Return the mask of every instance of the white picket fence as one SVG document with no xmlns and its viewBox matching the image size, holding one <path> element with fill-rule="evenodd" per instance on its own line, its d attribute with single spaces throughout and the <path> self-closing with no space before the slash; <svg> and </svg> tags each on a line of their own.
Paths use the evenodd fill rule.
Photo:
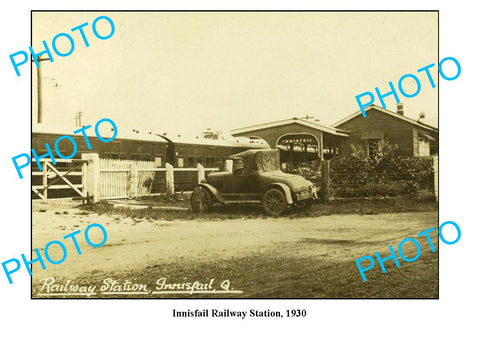
<svg viewBox="0 0 480 340">
<path fill-rule="evenodd" d="M 143 185 L 146 183 L 153 183 L 155 172 L 155 162 L 151 161 L 119 160 L 107 159 L 99 159 L 99 189 L 100 199 L 107 199 L 145 196 L 150 194 L 151 185 Z"/>
<path fill-rule="evenodd" d="M 152 187 L 155 182 L 156 174 L 160 173 L 165 180 L 161 181 L 160 185 L 164 185 L 163 191 L 170 195 L 175 194 L 175 172 L 194 172 L 196 175 L 195 183 L 198 183 L 205 178 L 205 172 L 210 171 L 218 171 L 218 168 L 205 168 L 199 163 L 196 168 L 173 168 L 168 162 L 164 168 L 155 168 L 155 162 L 145 161 L 124 160 L 100 159 L 98 154 L 91 154 L 82 154 L 82 159 L 86 161 L 84 176 L 84 183 L 85 194 L 91 202 L 97 202 L 102 199 L 135 198 L 143 196 L 157 195 L 161 193 L 152 194 Z"/>
</svg>

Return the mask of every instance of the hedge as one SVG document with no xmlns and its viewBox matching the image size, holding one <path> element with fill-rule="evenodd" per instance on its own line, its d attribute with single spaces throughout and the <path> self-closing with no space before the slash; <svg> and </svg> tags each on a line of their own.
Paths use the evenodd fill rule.
<svg viewBox="0 0 480 340">
<path fill-rule="evenodd" d="M 378 160 L 372 159 L 364 159 L 352 156 L 350 157 L 335 158 L 330 161 L 330 172 L 331 190 L 333 195 L 339 197 L 363 197 L 386 196 L 396 196 L 406 194 L 414 195 L 420 189 L 426 189 L 433 190 L 434 175 L 432 163 L 432 159 L 427 157 L 416 157 L 394 156 L 384 157 Z M 318 165 L 305 164 L 290 172 L 299 174 L 313 182 L 320 188 L 321 186 L 321 172 Z"/>
<path fill-rule="evenodd" d="M 338 196 L 352 197 L 367 196 L 369 197 L 378 195 L 387 196 L 394 196 L 402 194 L 414 194 L 420 189 L 433 189 L 434 176 L 432 162 L 431 158 L 397 156 L 382 159 L 377 162 L 370 159 L 361 159 L 354 157 L 348 157 L 333 159 L 331 162 L 331 171 L 330 176 L 335 194 Z"/>
</svg>

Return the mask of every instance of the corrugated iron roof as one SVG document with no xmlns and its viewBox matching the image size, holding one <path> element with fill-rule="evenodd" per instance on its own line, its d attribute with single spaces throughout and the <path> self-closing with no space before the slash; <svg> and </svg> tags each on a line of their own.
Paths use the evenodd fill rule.
<svg viewBox="0 0 480 340">
<path fill-rule="evenodd" d="M 324 132 L 339 136 L 348 137 L 347 133 L 340 129 L 332 127 L 322 125 L 305 119 L 293 117 L 293 118 L 282 120 L 261 124 L 251 126 L 242 128 L 234 129 L 230 131 L 233 135 L 242 133 L 255 131 L 268 128 L 286 125 L 292 124 L 296 123 L 305 126 Z"/>
<path fill-rule="evenodd" d="M 429 125 L 421 123 L 418 121 L 413 119 L 389 110 L 378 106 L 374 104 L 372 104 L 365 109 L 366 114 L 369 109 L 375 109 L 379 111 L 387 114 L 398 119 L 400 119 L 410 123 L 416 126 L 419 126 L 425 129 L 429 130 L 438 131 L 438 128 L 433 127 Z M 334 127 L 340 126 L 342 124 L 362 114 L 362 110 L 359 110 L 354 113 L 331 125 Z M 366 118 L 368 118 L 368 113 Z"/>
<path fill-rule="evenodd" d="M 117 130 L 118 128 L 116 139 L 136 140 L 143 141 L 150 141 L 154 142 L 167 143 L 164 139 L 154 134 L 150 133 L 141 132 L 137 130 L 129 128 L 127 129 L 117 125 Z M 38 133 L 66 135 L 74 135 L 74 131 L 82 128 L 70 126 L 63 126 L 41 123 L 41 124 L 32 124 L 32 133 Z M 102 123 L 99 127 L 99 132 L 102 137 L 106 139 L 113 136 L 113 131 L 111 127 L 108 123 Z M 86 129 L 85 132 L 88 137 L 96 137 L 94 123 L 90 128 Z M 81 132 L 75 135 L 83 136 Z M 84 126 L 90 125 L 88 124 Z"/>
<path fill-rule="evenodd" d="M 256 148 L 261 149 L 270 148 L 270 145 L 264 140 L 260 138 L 242 137 L 224 136 L 219 139 L 211 139 L 207 138 L 186 136 L 178 135 L 167 133 L 157 134 L 161 137 L 176 144 L 193 144 L 213 146 L 234 146 L 252 148 L 252 149 Z"/>
</svg>

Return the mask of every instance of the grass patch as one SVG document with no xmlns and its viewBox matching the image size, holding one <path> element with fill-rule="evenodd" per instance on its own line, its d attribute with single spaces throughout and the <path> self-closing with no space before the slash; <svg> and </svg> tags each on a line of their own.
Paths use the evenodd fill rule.
<svg viewBox="0 0 480 340">
<path fill-rule="evenodd" d="M 325 215 L 348 214 L 370 215 L 384 213 L 420 212 L 427 211 L 438 211 L 438 203 L 431 197 L 422 197 L 400 196 L 400 197 L 368 199 L 344 199 L 323 203 L 315 203 L 307 210 L 298 210 L 293 208 L 289 208 L 285 216 L 292 218 L 325 216 Z M 139 218 L 144 218 L 156 220 L 217 220 L 247 218 L 267 218 L 262 208 L 257 205 L 232 205 L 226 206 L 216 205 L 209 212 L 201 213 L 195 213 L 189 210 L 180 211 L 163 209 L 159 210 L 150 208 L 144 209 L 131 209 L 123 207 L 114 208 L 113 205 L 106 202 L 102 202 L 92 205 L 84 205 L 79 208 L 100 214 L 119 215 L 126 217 Z M 169 204 L 173 207 L 183 207 L 188 206 L 188 199 L 176 197 L 170 199 Z M 153 207 L 158 204 L 163 205 L 165 201 L 164 197 L 155 202 L 155 198 L 150 198 L 146 200 L 135 201 L 134 204 L 148 204 L 148 202 L 154 202 L 150 205 Z M 130 202 L 125 199 L 125 203 Z"/>
</svg>

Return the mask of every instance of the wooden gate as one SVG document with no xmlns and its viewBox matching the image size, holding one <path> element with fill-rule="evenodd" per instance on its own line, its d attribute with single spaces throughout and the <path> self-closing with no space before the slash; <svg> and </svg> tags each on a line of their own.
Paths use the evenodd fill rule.
<svg viewBox="0 0 480 340">
<path fill-rule="evenodd" d="M 85 185 L 84 180 L 85 167 L 86 161 L 82 160 L 74 159 L 65 160 L 63 159 L 56 160 L 56 164 L 54 165 L 51 160 L 42 159 L 41 162 L 42 171 L 33 171 L 33 164 L 32 167 L 32 190 L 35 195 L 33 198 L 37 197 L 44 200 L 51 198 L 69 198 L 86 199 Z"/>
<path fill-rule="evenodd" d="M 125 160 L 99 159 L 99 174 L 98 178 L 99 186 L 99 199 L 130 198 L 128 197 L 149 196 L 155 175 L 155 162 L 151 161 Z"/>
</svg>

